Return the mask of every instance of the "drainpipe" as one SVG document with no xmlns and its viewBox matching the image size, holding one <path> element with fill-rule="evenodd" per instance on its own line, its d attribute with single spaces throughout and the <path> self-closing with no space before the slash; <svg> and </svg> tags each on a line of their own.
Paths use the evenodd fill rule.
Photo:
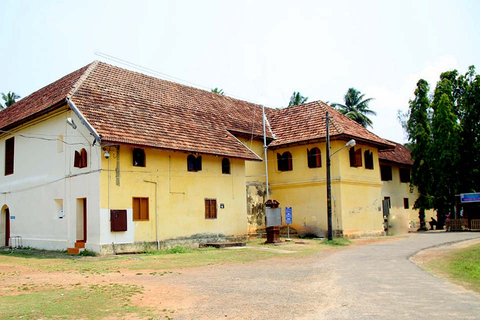
<svg viewBox="0 0 480 320">
<path fill-rule="evenodd" d="M 270 199 L 269 195 L 268 180 L 268 166 L 267 153 L 266 134 L 265 108 L 266 107 L 262 106 L 263 120 L 263 137 L 264 143 L 263 147 L 264 149 L 265 167 L 266 187 L 266 200 L 268 200 Z"/>
<path fill-rule="evenodd" d="M 145 180 L 143 181 L 147 183 L 151 183 L 155 184 L 155 216 L 156 234 L 157 249 L 159 252 L 160 248 L 159 233 L 159 228 L 158 224 L 159 220 L 158 215 L 158 182 L 149 180 Z"/>
</svg>

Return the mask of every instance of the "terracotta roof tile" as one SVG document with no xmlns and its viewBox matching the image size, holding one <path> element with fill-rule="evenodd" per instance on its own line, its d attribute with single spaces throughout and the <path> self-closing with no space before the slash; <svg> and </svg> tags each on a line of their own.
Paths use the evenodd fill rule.
<svg viewBox="0 0 480 320">
<path fill-rule="evenodd" d="M 14 127 L 19 124 L 34 118 L 46 112 L 48 112 L 60 104 L 65 105 L 65 98 L 74 87 L 85 72 L 92 64 L 90 64 L 68 75 L 67 75 L 22 99 L 0 112 L 0 128 L 4 130 Z"/>
<path fill-rule="evenodd" d="M 273 147 L 317 140 L 326 139 L 326 112 L 328 111 L 331 118 L 330 127 L 330 136 L 332 140 L 337 139 L 355 139 L 359 142 L 376 145 L 379 149 L 389 148 L 393 148 L 393 144 L 379 137 L 354 121 L 346 117 L 333 108 L 320 101 L 316 101 L 301 105 L 268 112 L 269 121 L 276 138 L 269 146 Z"/>
<path fill-rule="evenodd" d="M 257 136 L 263 135 L 261 111 L 261 107 L 247 102 L 152 77 L 99 62 L 73 95 L 71 99 L 90 123 L 102 137 L 103 141 L 141 145 L 165 149 L 212 154 L 254 160 L 260 159 L 232 135 L 229 130 Z"/>
<path fill-rule="evenodd" d="M 379 153 L 379 160 L 382 161 L 394 162 L 395 163 L 407 165 L 413 165 L 414 161 L 412 160 L 410 151 L 403 146 L 403 145 L 392 141 L 388 141 L 395 145 L 395 149 L 384 150 L 380 150 Z"/>
</svg>

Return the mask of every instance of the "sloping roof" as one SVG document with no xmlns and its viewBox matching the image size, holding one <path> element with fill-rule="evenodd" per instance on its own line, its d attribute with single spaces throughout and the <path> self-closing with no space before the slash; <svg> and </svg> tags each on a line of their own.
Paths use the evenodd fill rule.
<svg viewBox="0 0 480 320">
<path fill-rule="evenodd" d="M 380 149 L 393 148 L 394 145 L 372 133 L 365 128 L 354 121 L 346 117 L 336 110 L 321 101 L 316 101 L 267 113 L 272 130 L 277 138 L 268 146 L 276 147 L 316 140 L 326 140 L 326 112 L 329 112 L 330 122 L 330 136 L 332 140 L 337 139 L 341 139 L 348 140 L 353 138 L 358 142 L 374 145 Z"/>
<path fill-rule="evenodd" d="M 71 92 L 88 69 L 88 68 L 94 64 L 90 64 L 50 84 L 22 99 L 0 112 L 0 129 L 7 130 L 27 121 L 33 119 L 54 109 L 66 104 L 65 97 Z"/>
<path fill-rule="evenodd" d="M 379 153 L 379 160 L 382 161 L 386 161 L 410 166 L 413 165 L 414 161 L 412 160 L 410 151 L 407 149 L 401 144 L 392 141 L 388 141 L 395 145 L 395 149 L 384 150 L 380 150 Z"/>
<path fill-rule="evenodd" d="M 250 160 L 262 160 L 234 136 L 241 135 L 252 137 L 263 137 L 262 110 L 261 106 L 203 90 L 163 80 L 96 61 L 25 97 L 0 113 L 0 129 L 7 130 L 55 109 L 65 106 L 67 98 L 71 100 L 87 120 L 100 135 L 103 142 L 136 145 L 178 151 L 217 155 Z M 380 149 L 393 148 L 393 144 L 377 136 L 322 102 L 318 101 L 279 110 L 266 108 L 268 121 L 267 138 L 274 141 L 269 145 L 273 148 L 294 143 L 325 139 L 325 120 L 327 110 L 331 118 L 330 132 L 332 139 L 355 139 L 359 142 L 375 145 Z"/>
</svg>

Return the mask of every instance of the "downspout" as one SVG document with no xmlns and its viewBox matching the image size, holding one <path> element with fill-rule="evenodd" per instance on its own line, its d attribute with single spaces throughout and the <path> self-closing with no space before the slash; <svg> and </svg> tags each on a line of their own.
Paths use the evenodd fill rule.
<svg viewBox="0 0 480 320">
<path fill-rule="evenodd" d="M 265 108 L 266 107 L 262 106 L 263 120 L 263 134 L 264 146 L 263 144 L 264 152 L 265 169 L 266 185 L 266 200 L 268 200 L 270 199 L 269 195 L 269 191 L 268 182 L 269 184 L 268 177 L 268 167 L 267 152 L 266 133 L 266 121 L 265 112 Z"/>
<path fill-rule="evenodd" d="M 101 138 L 99 134 L 87 120 L 73 102 L 69 98 L 65 98 L 68 105 L 77 116 L 80 120 L 83 125 L 89 130 L 91 135 L 94 136 L 95 139 L 92 145 L 94 145 L 96 141 L 100 146 L 101 142 Z"/>
<path fill-rule="evenodd" d="M 157 250 L 160 251 L 159 231 L 159 227 L 158 222 L 159 222 L 158 213 L 158 182 L 149 180 L 145 180 L 143 181 L 147 183 L 151 183 L 155 184 L 155 218 L 156 236 Z"/>
</svg>

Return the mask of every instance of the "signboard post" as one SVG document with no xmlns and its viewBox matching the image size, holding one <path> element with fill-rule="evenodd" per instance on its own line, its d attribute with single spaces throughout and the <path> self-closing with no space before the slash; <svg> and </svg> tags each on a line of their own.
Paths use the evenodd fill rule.
<svg viewBox="0 0 480 320">
<path fill-rule="evenodd" d="M 286 207 L 285 210 L 285 219 L 287 226 L 287 237 L 286 241 L 291 241 L 289 234 L 289 226 L 292 222 L 292 207 Z"/>
</svg>

